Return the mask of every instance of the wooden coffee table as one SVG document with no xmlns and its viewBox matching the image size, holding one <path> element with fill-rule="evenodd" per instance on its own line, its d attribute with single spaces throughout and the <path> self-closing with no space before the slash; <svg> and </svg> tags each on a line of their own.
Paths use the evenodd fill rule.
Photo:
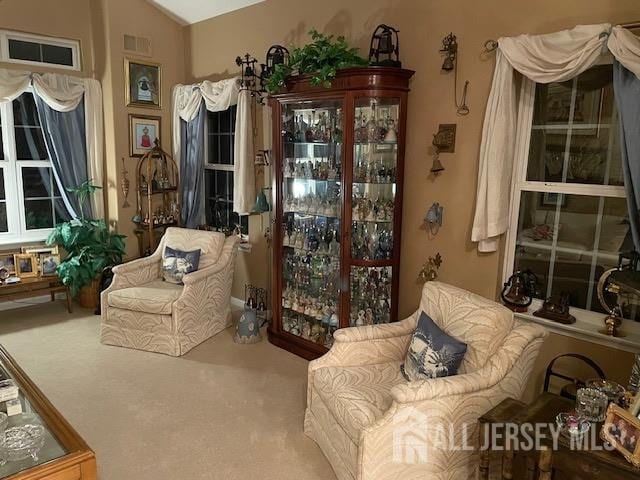
<svg viewBox="0 0 640 480">
<path fill-rule="evenodd" d="M 36 414 L 45 430 L 44 444 L 34 458 L 29 457 L 21 460 L 9 461 L 0 467 L 0 479 L 5 480 L 96 480 L 96 465 L 95 454 L 86 443 L 62 416 L 0 344 L 0 376 L 12 379 L 18 386 L 20 391 L 19 398 L 23 412 L 28 412 Z"/>
<path fill-rule="evenodd" d="M 593 450 L 572 448 L 568 441 L 561 437 L 555 450 L 547 435 L 547 440 L 542 441 L 541 450 L 513 450 L 505 449 L 502 453 L 502 479 L 549 480 L 553 479 L 572 480 L 583 480 L 597 478 L 616 480 L 637 480 L 640 476 L 640 469 L 631 465 L 617 452 L 598 448 Z M 484 438 L 489 440 L 489 448 L 481 452 L 480 469 L 480 479 L 484 480 L 490 478 L 492 456 L 491 447 L 502 447 L 501 442 L 504 438 L 504 431 L 494 428 L 508 423 L 515 426 L 528 425 L 547 426 L 540 431 L 547 434 L 555 424 L 555 418 L 558 413 L 575 410 L 575 402 L 550 393 L 543 393 L 530 405 L 508 398 L 480 418 L 480 424 L 484 432 Z M 588 433 L 593 436 L 596 446 L 601 447 L 603 443 L 598 434 L 602 423 L 592 424 L 593 432 Z M 494 440 L 492 433 L 497 434 Z"/>
<path fill-rule="evenodd" d="M 67 309 L 70 314 L 72 311 L 69 290 L 61 281 L 57 276 L 38 276 L 40 277 L 26 278 L 21 279 L 21 282 L 13 284 L 0 284 L 0 302 L 35 297 L 50 293 L 51 301 L 55 301 L 55 293 L 65 293 Z"/>
</svg>

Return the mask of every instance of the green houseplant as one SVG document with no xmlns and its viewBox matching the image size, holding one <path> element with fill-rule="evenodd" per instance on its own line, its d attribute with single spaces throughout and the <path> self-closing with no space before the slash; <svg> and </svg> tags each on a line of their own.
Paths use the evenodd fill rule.
<svg viewBox="0 0 640 480">
<path fill-rule="evenodd" d="M 125 253 L 124 236 L 110 231 L 107 225 L 103 219 L 94 220 L 85 218 L 81 211 L 81 217 L 56 225 L 46 241 L 49 246 L 57 245 L 66 251 L 67 255 L 58 267 L 57 272 L 62 282 L 67 286 L 74 297 L 81 293 L 80 298 L 82 306 L 95 307 L 97 300 L 97 277 L 105 267 L 121 263 Z M 87 181 L 77 187 L 66 189 L 77 197 L 80 205 L 84 205 L 89 198 L 99 187 L 92 185 Z M 90 305 L 91 300 L 94 305 Z"/>
<path fill-rule="evenodd" d="M 312 85 L 319 85 L 329 88 L 332 80 L 336 76 L 337 70 L 352 67 L 368 65 L 368 61 L 359 56 L 357 48 L 349 47 L 344 37 L 340 36 L 334 39 L 332 35 L 327 36 L 313 29 L 309 33 L 313 42 L 299 48 L 294 48 L 290 55 L 289 64 L 278 64 L 267 80 L 267 89 L 271 92 L 275 92 L 284 85 L 287 76 L 301 74 L 312 74 L 310 81 Z"/>
</svg>

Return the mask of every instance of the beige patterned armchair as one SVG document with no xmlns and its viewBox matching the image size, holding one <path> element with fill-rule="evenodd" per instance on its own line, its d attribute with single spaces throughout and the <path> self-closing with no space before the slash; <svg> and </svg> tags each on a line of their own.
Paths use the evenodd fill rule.
<svg viewBox="0 0 640 480">
<path fill-rule="evenodd" d="M 490 300 L 440 282 L 425 283 L 419 309 L 410 317 L 398 323 L 341 329 L 336 332 L 334 345 L 329 352 L 309 365 L 305 431 L 321 448 L 331 464 L 339 480 L 401 480 L 410 479 L 449 480 L 467 480 L 475 478 L 478 463 L 477 444 L 477 419 L 507 397 L 520 398 L 546 334 L 540 326 L 515 324 L 512 312 Z M 407 382 L 399 370 L 421 310 L 425 312 L 448 334 L 467 343 L 467 352 L 458 375 L 430 380 Z"/>
<path fill-rule="evenodd" d="M 101 343 L 162 353 L 174 356 L 182 355 L 231 324 L 230 295 L 238 240 L 236 236 L 226 237 L 221 233 L 169 227 L 157 249 L 151 256 L 135 260 L 114 268 L 114 277 L 111 286 L 101 294 L 102 315 Z M 185 251 L 201 249 L 199 270 L 184 276 L 182 285 L 164 282 L 162 278 L 162 259 L 165 246 Z"/>
</svg>

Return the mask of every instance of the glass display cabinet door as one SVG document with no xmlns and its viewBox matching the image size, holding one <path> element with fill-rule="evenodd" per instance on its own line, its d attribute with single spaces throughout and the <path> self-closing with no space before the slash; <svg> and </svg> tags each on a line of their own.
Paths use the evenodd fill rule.
<svg viewBox="0 0 640 480">
<path fill-rule="evenodd" d="M 394 217 L 396 210 L 396 176 L 398 164 L 398 130 L 400 110 L 400 99 L 387 97 L 361 97 L 355 99 L 355 110 L 352 185 L 350 295 L 350 326 L 357 326 L 391 322 L 392 307 L 392 284 L 394 257 Z"/>
<path fill-rule="evenodd" d="M 342 209 L 342 100 L 326 100 L 321 102 L 308 102 L 283 105 L 283 178 L 281 187 L 283 256 L 282 265 L 282 330 L 323 346 L 330 347 L 333 342 L 333 334 L 339 326 L 341 254 L 340 244 Z"/>
</svg>

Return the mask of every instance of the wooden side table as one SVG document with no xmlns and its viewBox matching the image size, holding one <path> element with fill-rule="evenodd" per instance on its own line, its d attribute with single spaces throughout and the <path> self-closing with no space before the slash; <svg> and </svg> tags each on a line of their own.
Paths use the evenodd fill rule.
<svg viewBox="0 0 640 480">
<path fill-rule="evenodd" d="M 32 298 L 50 293 L 51 301 L 55 301 L 55 293 L 65 293 L 66 303 L 68 313 L 72 312 L 71 302 L 69 290 L 61 281 L 57 276 L 48 276 L 44 277 L 23 278 L 20 283 L 12 284 L 4 284 L 0 285 L 0 302 L 28 298 Z"/>
<path fill-rule="evenodd" d="M 542 441 L 539 450 L 504 450 L 503 455 L 503 466 L 501 474 L 503 479 L 524 478 L 528 480 L 583 480 L 593 478 L 607 478 L 619 480 L 638 479 L 640 475 L 640 470 L 629 463 L 617 452 L 602 449 L 586 450 L 572 449 L 568 441 L 561 437 L 554 451 L 551 436 L 547 434 L 547 439 Z M 494 425 L 509 423 L 519 426 L 526 424 L 537 425 L 546 425 L 543 431 L 555 425 L 555 418 L 558 413 L 572 411 L 575 407 L 574 401 L 549 393 L 543 393 L 529 406 L 512 399 L 506 399 L 480 419 L 481 431 L 501 433 Z M 488 438 L 490 448 L 481 452 L 480 475 L 481 480 L 488 480 L 491 460 L 491 446 L 504 446 L 499 443 L 497 438 L 491 438 L 491 434 L 486 434 L 484 438 Z M 594 424 L 590 433 L 599 448 L 604 444 L 598 435 L 602 424 Z M 513 468 L 517 458 L 520 472 Z"/>
</svg>

